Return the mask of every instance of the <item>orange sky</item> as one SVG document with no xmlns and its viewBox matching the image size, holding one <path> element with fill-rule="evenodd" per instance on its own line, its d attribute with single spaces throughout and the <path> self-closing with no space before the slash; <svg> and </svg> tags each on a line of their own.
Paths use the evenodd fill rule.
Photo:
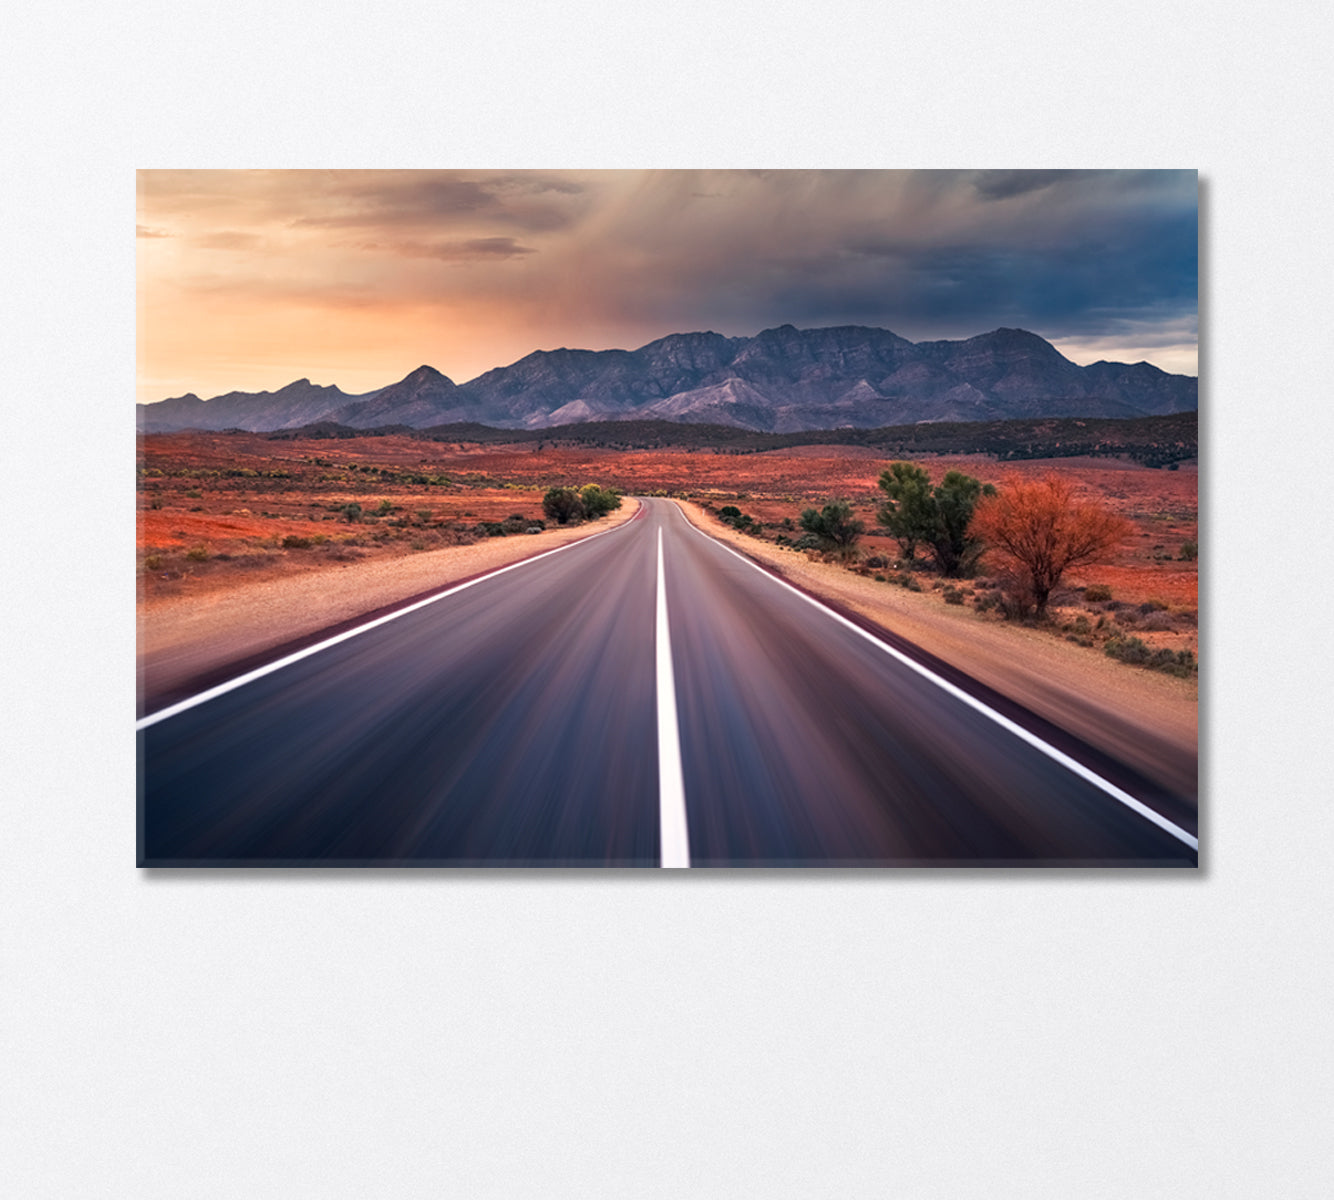
<svg viewBox="0 0 1334 1200">
<path fill-rule="evenodd" d="M 1166 370 L 1196 372 L 1194 172 L 316 171 L 140 171 L 138 178 L 138 400 L 275 388 L 302 377 L 354 393 L 384 386 L 426 362 L 460 382 L 537 349 L 635 347 L 670 332 L 710 329 L 735 337 L 787 322 L 803 327 L 851 323 L 883 326 L 909 338 L 964 337 L 1013 324 L 1044 335 L 1075 361 L 1148 359 Z"/>
</svg>

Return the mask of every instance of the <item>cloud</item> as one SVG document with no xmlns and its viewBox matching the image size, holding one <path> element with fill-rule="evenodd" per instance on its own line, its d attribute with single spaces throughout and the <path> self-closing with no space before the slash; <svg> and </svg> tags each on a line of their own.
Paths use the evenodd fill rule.
<svg viewBox="0 0 1334 1200">
<path fill-rule="evenodd" d="M 366 243 L 362 249 L 377 251 L 384 250 L 406 257 L 435 259 L 445 262 L 481 262 L 502 260 L 536 253 L 535 248 L 519 244 L 513 237 L 494 236 L 432 243 L 415 242 L 379 243 Z"/>
<path fill-rule="evenodd" d="M 346 185 L 327 188 L 314 207 L 322 211 L 294 213 L 290 223 L 299 228 L 434 228 L 481 222 L 535 232 L 566 228 L 578 218 L 578 200 L 586 190 L 578 182 L 555 174 L 544 176 L 509 173 L 481 173 L 465 175 L 449 172 L 355 172 Z"/>
<path fill-rule="evenodd" d="M 531 295 L 554 307 L 556 295 L 570 320 L 638 322 L 646 333 L 706 327 L 739 334 L 789 321 L 799 324 L 875 323 L 912 337 L 967 336 L 1003 325 L 1024 326 L 1047 336 L 1105 329 L 1116 319 L 1139 314 L 1155 319 L 1196 309 L 1196 210 L 1192 172 L 823 172 L 648 172 L 626 187 L 609 189 L 574 239 L 550 247 L 543 277 L 522 280 Z"/>
<path fill-rule="evenodd" d="M 972 185 L 977 194 L 985 200 L 1004 200 L 1044 190 L 1063 183 L 1081 182 L 1106 173 L 1098 171 L 1048 170 L 990 170 L 973 173 Z"/>
</svg>

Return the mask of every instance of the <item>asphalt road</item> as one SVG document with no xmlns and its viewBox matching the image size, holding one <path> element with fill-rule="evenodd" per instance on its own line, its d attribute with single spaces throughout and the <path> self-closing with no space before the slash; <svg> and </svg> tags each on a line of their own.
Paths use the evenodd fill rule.
<svg viewBox="0 0 1334 1200">
<path fill-rule="evenodd" d="M 1195 864 L 1194 838 L 1109 784 L 1021 734 L 697 531 L 670 501 L 648 499 L 634 521 L 469 585 L 201 701 L 150 715 L 139 722 L 139 861 L 144 865 L 243 864 L 660 865 L 690 865 Z M 661 593 L 670 638 L 659 657 Z"/>
</svg>

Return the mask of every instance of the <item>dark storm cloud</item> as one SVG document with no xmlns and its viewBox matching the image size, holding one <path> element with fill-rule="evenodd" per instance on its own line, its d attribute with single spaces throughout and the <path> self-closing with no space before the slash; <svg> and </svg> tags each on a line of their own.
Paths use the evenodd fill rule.
<svg viewBox="0 0 1334 1200">
<path fill-rule="evenodd" d="M 1095 331 L 1111 317 L 1153 312 L 1194 313 L 1197 302 L 1197 224 L 1194 210 L 1161 212 L 1109 212 L 1057 238 L 1036 243 L 1024 237 L 996 238 L 983 230 L 941 246 L 923 246 L 908 242 L 858 242 L 847 247 L 827 272 L 810 271 L 783 288 L 784 300 L 809 319 L 888 317 L 917 326 L 930 321 L 953 332 L 1016 323 L 1058 335 Z"/>
<path fill-rule="evenodd" d="M 1037 171 L 969 172 L 894 172 L 670 173 L 648 180 L 598 248 L 590 248 L 588 273 L 630 310 L 674 328 L 712 323 L 740 333 L 778 324 L 879 324 L 913 338 L 972 335 L 1004 325 L 1019 325 L 1049 337 L 1100 336 L 1126 323 L 1168 322 L 1179 332 L 1197 312 L 1197 216 L 1194 172 Z M 621 280 L 627 261 L 637 264 L 640 286 L 630 290 Z"/>
<path fill-rule="evenodd" d="M 972 184 L 978 195 L 987 200 L 1002 200 L 1049 188 L 1057 184 L 1083 181 L 1109 173 L 1101 171 L 1048 170 L 991 170 L 975 172 L 972 177 Z"/>
</svg>

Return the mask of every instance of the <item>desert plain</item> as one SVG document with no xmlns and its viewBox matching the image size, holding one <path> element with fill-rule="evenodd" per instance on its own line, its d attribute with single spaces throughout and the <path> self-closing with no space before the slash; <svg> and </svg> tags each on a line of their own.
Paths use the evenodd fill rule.
<svg viewBox="0 0 1334 1200">
<path fill-rule="evenodd" d="M 1079 499 L 1094 500 L 1130 521 L 1132 532 L 1106 560 L 1071 569 L 1054 595 L 1047 621 L 1006 619 L 1000 608 L 993 562 L 984 557 L 974 579 L 943 580 L 924 558 L 913 571 L 898 569 L 899 544 L 875 523 L 884 496 L 876 482 L 890 460 L 875 448 L 821 444 L 752 452 L 672 446 L 635 450 L 557 439 L 508 443 L 436 442 L 400 435 L 324 438 L 233 433 L 155 433 L 139 439 L 137 562 L 140 706 L 148 710 L 418 596 L 604 530 L 634 515 L 633 499 L 604 520 L 557 527 L 542 510 L 546 489 L 595 483 L 634 495 L 670 495 L 696 525 L 836 609 L 897 635 L 1183 797 L 1196 793 L 1198 714 L 1198 477 L 1193 461 L 1159 468 L 1124 458 L 1053 458 L 1000 462 L 990 455 L 921 455 L 914 458 L 936 481 L 953 468 L 1002 487 L 1007 478 L 1055 473 L 1072 482 Z M 848 500 L 867 528 L 851 564 L 789 545 L 800 536 L 800 513 L 833 500 Z M 1149 652 L 1168 650 L 1190 665 L 1168 673 L 1108 655 L 1132 641 Z M 728 505 L 751 519 L 740 530 L 718 518 Z"/>
</svg>

